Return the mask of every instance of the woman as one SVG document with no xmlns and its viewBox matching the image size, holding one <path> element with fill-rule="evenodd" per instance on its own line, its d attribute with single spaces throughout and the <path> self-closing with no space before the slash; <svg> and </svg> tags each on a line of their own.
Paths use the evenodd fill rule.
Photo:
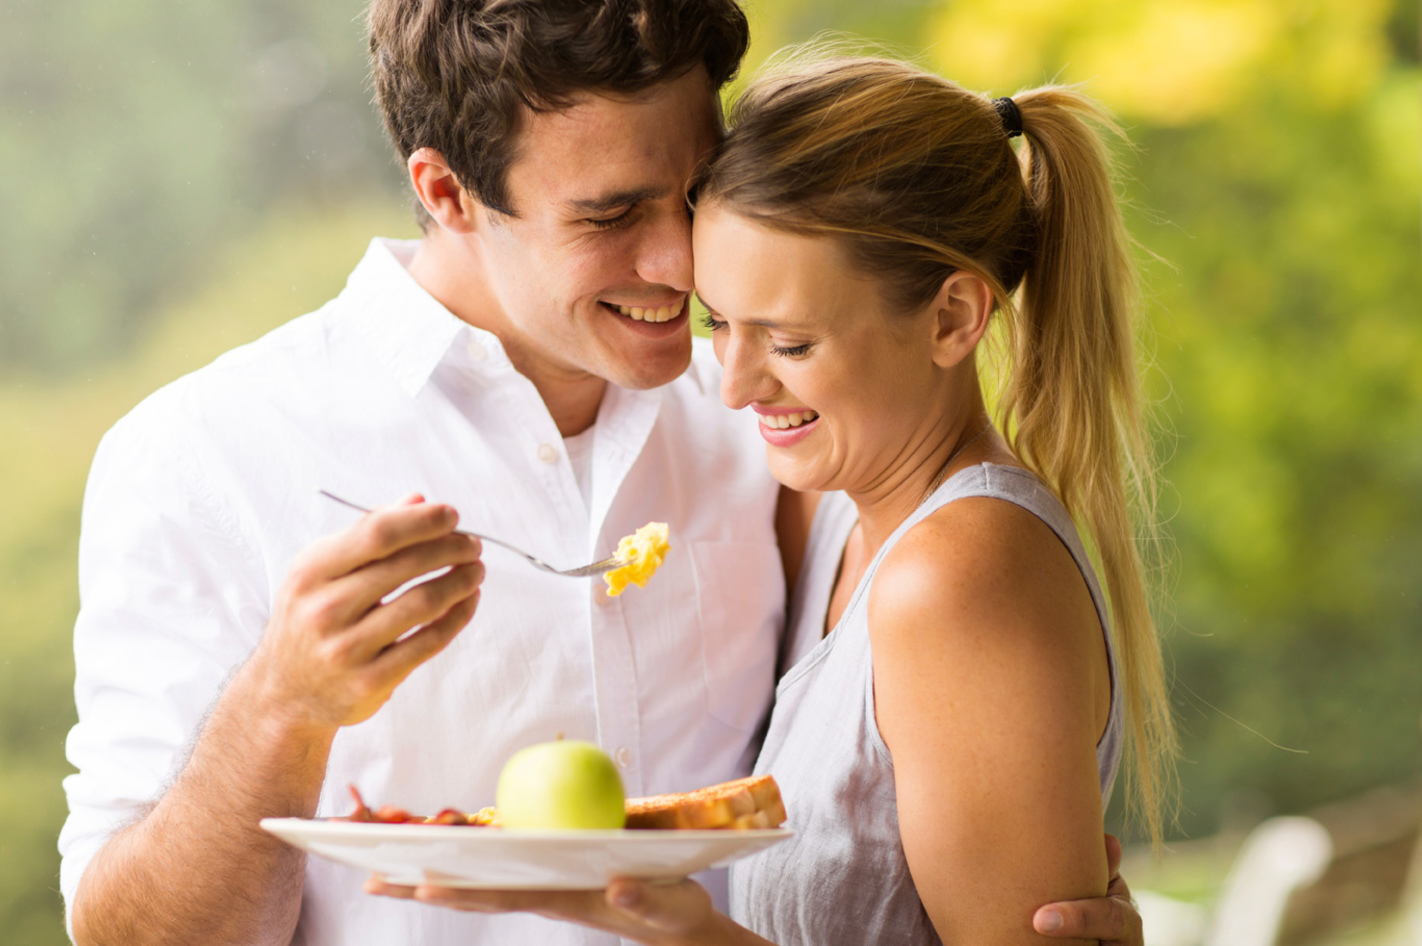
<svg viewBox="0 0 1422 946">
<path fill-rule="evenodd" d="M 1141 426 L 1131 330 L 1131 269 L 1094 104 L 1070 89 L 1046 87 L 994 102 L 902 63 L 872 58 L 799 63 L 756 83 L 737 105 L 733 129 L 698 183 L 694 241 L 697 285 L 724 369 L 722 400 L 758 413 L 772 472 L 814 509 L 792 613 L 792 657 L 757 769 L 779 780 L 797 836 L 732 868 L 732 918 L 715 913 L 692 883 L 664 890 L 614 883 L 605 899 L 486 900 L 485 907 L 529 906 L 651 943 L 1025 942 L 1033 938 L 1032 911 L 1041 902 L 1101 895 L 1108 881 L 1101 822 L 1124 742 L 1133 746 L 1133 799 L 1155 838 L 1173 738 L 1131 514 L 1149 513 L 1152 476 Z M 1104 595 L 1072 520 L 1082 526 L 1105 576 Z M 994 383 L 996 428 L 981 389 L 980 365 Z M 1008 139 L 1025 137 L 1021 162 Z"/>
</svg>

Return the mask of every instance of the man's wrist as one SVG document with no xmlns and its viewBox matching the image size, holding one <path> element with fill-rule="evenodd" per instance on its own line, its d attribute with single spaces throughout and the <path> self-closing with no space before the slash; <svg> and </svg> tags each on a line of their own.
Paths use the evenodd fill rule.
<svg viewBox="0 0 1422 946">
<path fill-rule="evenodd" d="M 228 783 L 232 789 L 244 795 L 253 788 L 249 781 L 252 777 L 262 786 L 260 807 L 264 816 L 311 817 L 315 809 L 331 747 L 339 726 L 315 722 L 283 703 L 259 665 L 250 662 L 235 675 L 215 709 L 196 751 L 205 755 L 213 752 L 244 759 L 247 776 Z"/>
<path fill-rule="evenodd" d="M 319 718 L 278 684 L 280 674 L 258 650 L 234 676 L 228 692 L 232 698 L 230 711 L 251 725 L 268 744 L 297 748 L 306 746 L 329 747 L 340 725 Z"/>
</svg>

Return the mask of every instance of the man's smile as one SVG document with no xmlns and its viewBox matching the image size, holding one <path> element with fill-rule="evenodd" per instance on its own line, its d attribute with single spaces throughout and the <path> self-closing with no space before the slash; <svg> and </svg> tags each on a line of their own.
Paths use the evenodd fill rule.
<svg viewBox="0 0 1422 946">
<path fill-rule="evenodd" d="M 675 301 L 658 306 L 635 306 L 623 305 L 606 301 L 598 301 L 601 307 L 629 321 L 658 324 L 667 323 L 680 320 L 686 308 L 686 297 L 682 296 Z"/>
</svg>

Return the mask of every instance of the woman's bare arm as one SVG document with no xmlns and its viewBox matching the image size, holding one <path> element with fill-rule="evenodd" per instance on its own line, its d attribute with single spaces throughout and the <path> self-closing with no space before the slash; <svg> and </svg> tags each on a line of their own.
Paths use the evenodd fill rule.
<svg viewBox="0 0 1422 946">
<path fill-rule="evenodd" d="M 1045 524 L 1023 509 L 1002 501 L 983 498 L 955 501 L 915 528 L 888 554 L 875 580 L 869 609 L 878 725 L 894 761 L 901 835 L 912 876 L 930 917 L 945 943 L 992 944 L 1050 942 L 1032 929 L 1033 912 L 1045 902 L 1102 896 L 1107 886 L 1107 870 L 1095 749 L 1109 710 L 1109 673 L 1099 624 L 1088 590 L 1067 550 Z"/>
</svg>

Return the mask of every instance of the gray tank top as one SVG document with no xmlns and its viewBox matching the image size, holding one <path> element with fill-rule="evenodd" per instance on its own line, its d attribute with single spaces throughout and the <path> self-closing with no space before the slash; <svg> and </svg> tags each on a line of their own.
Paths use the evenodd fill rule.
<svg viewBox="0 0 1422 946">
<path fill-rule="evenodd" d="M 822 635 L 831 594 L 846 541 L 858 517 L 854 504 L 844 493 L 825 494 L 817 509 L 793 598 L 782 666 L 790 668 L 778 684 L 774 711 L 755 773 L 772 773 L 781 788 L 794 837 L 763 853 L 733 864 L 730 874 L 731 914 L 737 921 L 781 946 L 881 943 L 934 945 L 940 942 L 917 894 L 900 841 L 892 760 L 876 724 L 867 607 L 871 583 L 884 556 L 909 529 L 947 503 L 965 497 L 992 497 L 1012 502 L 1041 518 L 1069 549 L 1088 586 L 1104 631 L 1109 626 L 1105 601 L 1074 525 L 1056 497 L 1034 475 L 1016 468 L 984 464 L 961 470 L 940 486 L 889 538 L 878 551 L 831 634 Z M 1112 686 L 1108 723 L 1096 749 L 1104 810 L 1119 765 L 1123 724 L 1115 655 L 1107 632 L 1106 643 Z"/>
</svg>

